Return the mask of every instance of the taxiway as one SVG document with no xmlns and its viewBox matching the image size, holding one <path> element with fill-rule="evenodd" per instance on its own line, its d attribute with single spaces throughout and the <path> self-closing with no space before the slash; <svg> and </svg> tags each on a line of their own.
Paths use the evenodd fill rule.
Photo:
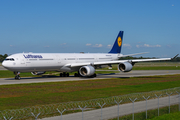
<svg viewBox="0 0 180 120">
<path fill-rule="evenodd" d="M 98 74 L 96 78 L 84 78 L 71 76 L 69 77 L 23 77 L 19 80 L 14 80 L 14 78 L 0 78 L 0 85 L 15 84 L 33 83 L 50 82 L 55 82 L 72 81 L 89 80 L 99 79 L 110 78 L 125 78 L 132 77 L 147 76 L 164 75 L 180 74 L 180 70 L 133 70 L 133 71 L 126 73 L 113 73 L 113 72 L 110 74 Z"/>
<path fill-rule="evenodd" d="M 0 66 L 0 70 L 8 70 L 6 69 L 2 66 Z"/>
</svg>

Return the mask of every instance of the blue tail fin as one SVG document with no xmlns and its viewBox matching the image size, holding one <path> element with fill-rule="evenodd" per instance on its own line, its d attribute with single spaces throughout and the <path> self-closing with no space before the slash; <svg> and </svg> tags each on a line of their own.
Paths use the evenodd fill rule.
<svg viewBox="0 0 180 120">
<path fill-rule="evenodd" d="M 123 35 L 124 31 L 120 31 L 113 46 L 110 52 L 108 53 L 115 53 L 113 54 L 121 53 L 122 42 L 123 40 Z"/>
</svg>

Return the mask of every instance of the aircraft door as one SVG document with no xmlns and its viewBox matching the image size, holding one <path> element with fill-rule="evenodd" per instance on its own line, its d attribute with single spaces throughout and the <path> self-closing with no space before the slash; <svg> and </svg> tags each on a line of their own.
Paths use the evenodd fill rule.
<svg viewBox="0 0 180 120">
<path fill-rule="evenodd" d="M 20 64 L 24 66 L 26 65 L 25 62 L 25 57 L 24 59 L 21 55 L 20 60 Z"/>
</svg>

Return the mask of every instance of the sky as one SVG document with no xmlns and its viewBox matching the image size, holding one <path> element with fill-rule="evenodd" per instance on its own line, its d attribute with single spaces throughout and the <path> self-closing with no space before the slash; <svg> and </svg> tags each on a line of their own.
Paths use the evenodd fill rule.
<svg viewBox="0 0 180 120">
<path fill-rule="evenodd" d="M 120 30 L 124 31 L 123 44 L 121 52 L 123 54 L 129 54 L 143 52 L 150 52 L 147 54 L 139 55 L 145 57 L 172 57 L 179 53 L 180 53 L 180 41 L 179 37 L 180 33 L 180 0 L 0 0 L 0 54 L 10 54 L 26 52 L 41 53 L 77 53 L 81 52 L 90 53 L 105 53 L 109 52 Z"/>
</svg>

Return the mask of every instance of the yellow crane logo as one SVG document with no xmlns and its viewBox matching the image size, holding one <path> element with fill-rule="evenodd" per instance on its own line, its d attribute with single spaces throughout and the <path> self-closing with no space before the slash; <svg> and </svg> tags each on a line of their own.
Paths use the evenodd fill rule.
<svg viewBox="0 0 180 120">
<path fill-rule="evenodd" d="M 118 40 L 117 40 L 119 48 L 122 44 L 122 40 L 121 37 L 118 37 Z"/>
</svg>

